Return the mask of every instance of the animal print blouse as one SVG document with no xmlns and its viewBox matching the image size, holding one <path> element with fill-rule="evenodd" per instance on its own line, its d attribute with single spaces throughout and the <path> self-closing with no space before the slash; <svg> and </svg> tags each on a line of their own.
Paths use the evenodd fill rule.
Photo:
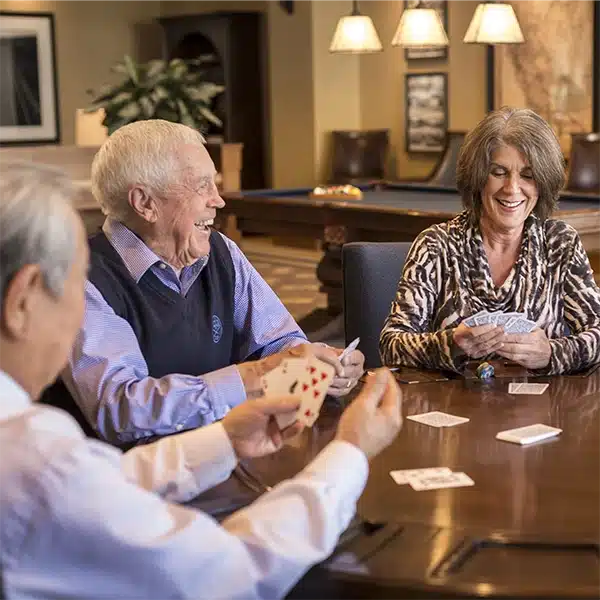
<svg viewBox="0 0 600 600">
<path fill-rule="evenodd" d="M 469 215 L 465 210 L 451 221 L 428 228 L 417 237 L 409 252 L 395 298 L 380 336 L 380 351 L 384 365 L 391 366 L 403 365 L 461 372 L 469 359 L 463 354 L 459 356 L 453 341 L 453 330 L 464 319 L 481 310 L 511 312 L 521 312 L 545 331 L 552 347 L 551 361 L 547 367 L 536 372 L 551 374 L 572 372 L 600 362 L 600 290 L 595 283 L 589 261 L 576 230 L 565 222 L 552 219 L 542 222 L 532 214 L 525 222 L 521 252 L 510 274 L 500 288 L 494 285 L 479 228 L 470 224 Z"/>
</svg>

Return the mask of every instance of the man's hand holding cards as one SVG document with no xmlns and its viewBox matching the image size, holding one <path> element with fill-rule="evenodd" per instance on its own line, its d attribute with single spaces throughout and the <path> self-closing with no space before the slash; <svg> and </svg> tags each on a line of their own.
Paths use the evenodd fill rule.
<svg viewBox="0 0 600 600">
<path fill-rule="evenodd" d="M 279 415 L 275 418 L 281 430 L 297 421 L 308 427 L 312 426 L 318 417 L 322 404 L 335 374 L 335 368 L 312 354 L 308 352 L 306 356 L 286 358 L 277 366 L 262 377 L 261 384 L 263 395 L 269 398 L 276 397 L 290 396 L 297 397 L 300 401 L 300 406 L 294 414 Z"/>
</svg>

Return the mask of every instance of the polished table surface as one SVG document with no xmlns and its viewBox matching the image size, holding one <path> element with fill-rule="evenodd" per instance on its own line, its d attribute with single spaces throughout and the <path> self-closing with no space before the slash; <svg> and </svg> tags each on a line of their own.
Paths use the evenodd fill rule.
<svg viewBox="0 0 600 600">
<path fill-rule="evenodd" d="M 311 189 L 307 188 L 280 190 L 258 190 L 223 194 L 227 206 L 219 211 L 226 215 L 235 215 L 240 233 L 259 233 L 275 236 L 292 236 L 323 241 L 324 254 L 317 270 L 317 275 L 328 298 L 329 314 L 340 313 L 342 306 L 341 248 L 344 243 L 354 241 L 411 241 L 427 227 L 451 219 L 462 210 L 461 198 L 455 188 L 418 183 L 378 183 L 362 187 L 364 198 L 343 200 L 308 197 Z M 572 225 L 579 233 L 596 270 L 600 270 L 600 196 L 592 194 L 575 194 L 563 193 L 560 198 L 558 212 L 554 215 Z"/>
<path fill-rule="evenodd" d="M 293 597 L 314 597 L 325 591 L 343 597 L 394 597 L 486 595 L 500 597 L 600 597 L 599 541 L 600 537 L 600 369 L 587 377 L 573 376 L 529 379 L 551 384 L 543 395 L 508 395 L 509 381 L 525 381 L 524 371 L 506 371 L 505 376 L 486 383 L 476 379 L 459 378 L 448 381 L 402 385 L 404 416 L 436 410 L 470 418 L 468 423 L 438 430 L 406 419 L 396 441 L 372 462 L 368 484 L 359 502 L 358 515 L 366 524 L 330 560 L 305 578 Z M 343 407 L 335 402 L 327 404 L 315 426 L 287 445 L 280 453 L 244 465 L 251 478 L 234 478 L 197 502 L 243 496 L 244 481 L 258 492 L 298 472 L 331 439 Z M 471 487 L 416 492 L 408 485 L 398 486 L 389 475 L 390 470 L 442 466 L 467 473 L 476 483 Z M 523 447 L 494 439 L 499 431 L 541 422 L 564 430 L 557 438 Z"/>
</svg>

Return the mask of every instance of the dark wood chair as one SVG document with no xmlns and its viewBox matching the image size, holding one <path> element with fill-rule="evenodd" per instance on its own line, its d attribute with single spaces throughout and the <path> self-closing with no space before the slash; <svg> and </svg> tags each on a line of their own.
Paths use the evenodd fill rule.
<svg viewBox="0 0 600 600">
<path fill-rule="evenodd" d="M 374 130 L 332 131 L 332 169 L 329 184 L 356 184 L 376 180 L 383 180 L 385 176 L 385 169 L 389 146 L 389 130 Z"/>
<path fill-rule="evenodd" d="M 571 134 L 572 141 L 568 167 L 568 177 L 566 190 L 579 192 L 600 193 L 600 133 L 592 133 L 582 134 Z"/>
<path fill-rule="evenodd" d="M 349 242 L 342 247 L 342 256 L 345 340 L 347 344 L 357 337 L 361 338 L 358 348 L 365 355 L 365 368 L 375 368 L 381 366 L 379 350 L 379 339 L 383 324 L 389 313 L 402 272 L 405 260 L 412 243 L 408 242 Z"/>
<path fill-rule="evenodd" d="M 427 179 L 427 183 L 450 187 L 456 187 L 456 169 L 459 153 L 467 132 L 463 131 L 447 131 L 445 147 L 442 155 L 439 161 Z"/>
</svg>

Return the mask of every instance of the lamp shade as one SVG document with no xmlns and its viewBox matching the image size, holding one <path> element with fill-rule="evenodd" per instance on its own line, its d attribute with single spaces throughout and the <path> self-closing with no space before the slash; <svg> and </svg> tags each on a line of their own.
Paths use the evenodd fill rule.
<svg viewBox="0 0 600 600">
<path fill-rule="evenodd" d="M 373 23 L 370 17 L 358 14 L 342 17 L 338 22 L 330 47 L 330 52 L 341 53 L 369 53 L 382 51 L 382 45 Z"/>
<path fill-rule="evenodd" d="M 506 44 L 523 43 L 525 40 L 513 8 L 510 4 L 502 3 L 483 3 L 478 5 L 464 38 L 464 43 L 497 44 Z"/>
<path fill-rule="evenodd" d="M 441 19 L 438 13 L 435 9 L 418 8 L 412 8 L 403 10 L 402 16 L 392 41 L 392 46 L 402 46 L 407 48 L 436 47 L 447 46 L 449 42 Z"/>
</svg>

